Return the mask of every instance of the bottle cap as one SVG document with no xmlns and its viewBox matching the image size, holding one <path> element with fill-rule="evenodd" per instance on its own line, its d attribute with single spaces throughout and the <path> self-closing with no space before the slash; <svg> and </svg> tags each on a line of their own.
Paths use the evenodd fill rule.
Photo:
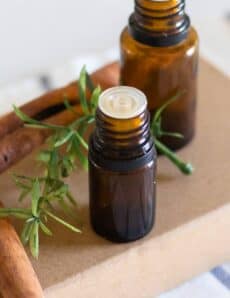
<svg viewBox="0 0 230 298">
<path fill-rule="evenodd" d="M 144 112 L 147 107 L 147 100 L 145 94 L 136 88 L 124 86 L 117 87 L 111 88 L 103 92 L 100 97 L 98 106 L 102 113 L 109 117 L 116 119 L 129 119 L 134 118 Z"/>
</svg>

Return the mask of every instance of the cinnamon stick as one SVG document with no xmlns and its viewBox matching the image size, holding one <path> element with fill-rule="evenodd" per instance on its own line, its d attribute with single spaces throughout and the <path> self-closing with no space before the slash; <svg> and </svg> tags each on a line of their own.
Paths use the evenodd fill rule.
<svg viewBox="0 0 230 298">
<path fill-rule="evenodd" d="M 37 277 L 29 260 L 24 249 L 16 232 L 13 227 L 8 220 L 0 219 L 0 297 L 7 298 L 40 298 L 44 297 L 43 292 Z M 0 202 L 0 209 L 2 206 Z"/>
<path fill-rule="evenodd" d="M 60 107 L 63 103 L 64 99 L 66 98 L 72 103 L 77 102 L 78 94 L 77 81 L 75 81 L 66 86 L 62 88 L 56 89 L 41 96 L 31 101 L 20 107 L 22 111 L 31 117 L 35 117 L 40 114 L 53 108 L 54 109 Z M 92 79 L 95 85 L 100 85 L 102 89 L 106 89 L 118 83 L 119 70 L 119 66 L 116 62 L 105 66 L 92 74 Z M 12 112 L 0 117 L 0 139 L 4 136 L 14 131 L 18 128 L 23 125 L 22 121 L 15 115 L 16 114 Z"/>
<path fill-rule="evenodd" d="M 14 131 L 13 133 L 6 135 L 0 143 L 0 174 L 12 165 L 26 156 L 34 150 L 34 149 L 39 147 L 51 133 L 51 131 L 44 129 L 38 129 L 22 127 Z M 67 110 L 47 119 L 45 122 L 52 124 L 61 125 L 67 125 L 72 122 L 76 119 L 76 114 L 81 115 L 80 114 L 82 113 L 79 105 L 72 108 L 75 113 L 71 111 Z"/>
<path fill-rule="evenodd" d="M 5 135 L 5 136 L 0 143 L 0 174 L 12 165 L 23 158 L 41 145 L 50 134 L 51 132 L 47 130 L 33 129 L 22 127 L 18 129 L 18 124 L 21 125 L 21 124 L 17 117 L 12 112 L 3 119 L 9 125 L 8 121 L 13 121 L 10 127 L 11 131 L 16 128 L 12 133 Z M 44 108 L 43 100 L 47 100 L 51 104 L 53 96 L 55 103 L 63 101 L 63 92 L 72 96 L 75 100 L 78 96 L 77 84 L 74 82 L 74 90 L 72 84 L 68 85 L 67 87 L 52 91 L 33 101 L 24 106 L 24 110 L 30 108 L 28 115 L 33 116 L 32 113 L 36 113 L 41 112 L 41 104 Z M 119 67 L 117 63 L 112 63 L 94 73 L 93 80 L 96 84 L 100 84 L 103 89 L 109 88 L 118 84 L 119 71 Z M 47 119 L 43 122 L 60 125 L 67 125 L 76 119 L 76 114 L 80 116 L 82 112 L 79 104 L 76 104 L 73 108 L 75 113 L 68 110 L 59 113 Z M 0 120 L 0 128 L 2 124 L 2 120 Z M 6 128 L 4 132 L 6 134 Z"/>
</svg>

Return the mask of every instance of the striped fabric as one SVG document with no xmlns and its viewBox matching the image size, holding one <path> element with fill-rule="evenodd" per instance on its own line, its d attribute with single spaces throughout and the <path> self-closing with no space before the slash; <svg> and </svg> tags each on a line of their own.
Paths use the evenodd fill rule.
<svg viewBox="0 0 230 298">
<path fill-rule="evenodd" d="M 214 268 L 211 272 L 202 275 L 193 279 L 193 280 L 189 281 L 175 289 L 167 293 L 161 295 L 157 298 L 230 298 L 230 262 L 229 264 Z"/>
<path fill-rule="evenodd" d="M 22 80 L 18 82 L 0 88 L 0 115 L 1 115 L 12 110 L 12 104 L 21 105 L 29 100 L 30 100 L 53 88 L 62 86 L 77 78 L 79 74 L 80 70 L 83 65 L 86 65 L 89 72 L 91 72 L 108 62 L 118 59 L 118 54 L 116 50 L 111 50 L 97 55 L 87 56 L 82 56 L 62 66 L 35 77 Z M 230 263 L 216 268 L 215 268 L 210 272 L 204 274 L 167 293 L 161 295 L 157 298 L 230 298 Z"/>
</svg>

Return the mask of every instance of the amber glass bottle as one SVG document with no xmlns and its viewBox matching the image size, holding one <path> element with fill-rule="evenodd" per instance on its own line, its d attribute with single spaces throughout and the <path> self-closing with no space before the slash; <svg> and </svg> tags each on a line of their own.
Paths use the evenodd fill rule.
<svg viewBox="0 0 230 298">
<path fill-rule="evenodd" d="M 127 242 L 136 240 L 146 235 L 153 228 L 155 213 L 155 195 L 156 153 L 152 137 L 150 131 L 150 115 L 147 109 L 147 101 L 145 95 L 137 89 L 128 87 L 116 87 L 106 91 L 101 95 L 96 116 L 96 127 L 90 139 L 89 162 L 90 209 L 91 222 L 94 229 L 98 234 L 114 242 Z"/>
<path fill-rule="evenodd" d="M 172 149 L 178 149 L 185 145 L 193 138 L 195 130 L 195 117 L 197 90 L 198 54 L 198 36 L 195 30 L 190 24 L 190 19 L 185 13 L 185 0 L 135 0 L 135 11 L 131 16 L 129 20 L 129 24 L 122 33 L 121 38 L 121 83 L 125 85 L 133 86 L 143 91 L 147 95 L 150 112 L 154 113 L 158 107 L 162 106 L 168 99 L 179 92 L 183 93 L 180 99 L 172 104 L 164 113 L 162 126 L 165 131 L 178 132 L 184 135 L 184 139 L 176 139 L 169 136 L 162 141 Z"/>
</svg>

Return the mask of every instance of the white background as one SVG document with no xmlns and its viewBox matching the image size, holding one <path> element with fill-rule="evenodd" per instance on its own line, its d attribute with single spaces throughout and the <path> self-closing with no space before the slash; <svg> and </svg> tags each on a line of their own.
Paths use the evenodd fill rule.
<svg viewBox="0 0 230 298">
<path fill-rule="evenodd" d="M 118 46 L 118 41 L 120 32 L 127 22 L 128 15 L 133 11 L 133 0 L 54 0 L 0 0 L 0 86 L 6 83 L 21 79 L 22 77 L 45 71 L 51 67 L 62 64 L 80 54 L 88 52 L 98 52 L 107 48 Z M 218 65 L 230 75 L 230 19 L 228 23 L 226 16 L 230 11 L 230 0 L 187 0 L 187 7 L 193 22 L 198 29 L 202 41 L 201 46 L 202 52 L 205 56 Z"/>
</svg>

